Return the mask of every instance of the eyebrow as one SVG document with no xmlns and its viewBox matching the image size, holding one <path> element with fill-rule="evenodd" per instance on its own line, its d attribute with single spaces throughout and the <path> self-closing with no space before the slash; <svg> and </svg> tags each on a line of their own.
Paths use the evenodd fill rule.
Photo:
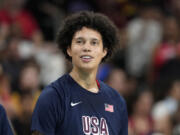
<svg viewBox="0 0 180 135">
<path fill-rule="evenodd" d="M 79 40 L 80 39 L 81 40 L 86 38 L 80 37 L 76 37 L 78 38 L 74 38 L 74 40 Z M 95 40 L 99 41 L 99 39 L 95 38 L 90 38 L 90 40 Z"/>
<path fill-rule="evenodd" d="M 78 38 L 74 38 L 74 40 L 78 40 L 81 39 L 81 40 L 85 38 L 82 37 L 76 37 Z"/>
</svg>

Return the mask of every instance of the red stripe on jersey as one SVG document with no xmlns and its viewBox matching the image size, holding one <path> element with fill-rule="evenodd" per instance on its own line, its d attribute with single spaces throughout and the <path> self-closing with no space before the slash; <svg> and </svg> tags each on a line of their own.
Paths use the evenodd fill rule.
<svg viewBox="0 0 180 135">
<path fill-rule="evenodd" d="M 100 90 L 100 84 L 98 80 L 96 80 L 97 85 Z"/>
</svg>

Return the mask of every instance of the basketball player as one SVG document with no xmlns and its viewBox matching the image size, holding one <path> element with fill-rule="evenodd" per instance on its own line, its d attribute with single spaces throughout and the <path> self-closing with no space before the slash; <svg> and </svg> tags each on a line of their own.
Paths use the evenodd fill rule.
<svg viewBox="0 0 180 135">
<path fill-rule="evenodd" d="M 102 82 L 96 79 L 97 70 L 100 63 L 111 55 L 113 50 L 118 43 L 117 32 L 116 28 L 110 20 L 104 15 L 87 11 L 83 11 L 66 18 L 62 26 L 59 31 L 57 38 L 57 42 L 60 48 L 68 60 L 72 62 L 73 67 L 71 72 L 64 75 L 49 85 L 44 89 L 37 102 L 32 118 L 32 125 L 31 130 L 33 131 L 32 135 L 128 135 L 128 121 L 125 101 L 116 91 Z"/>
</svg>

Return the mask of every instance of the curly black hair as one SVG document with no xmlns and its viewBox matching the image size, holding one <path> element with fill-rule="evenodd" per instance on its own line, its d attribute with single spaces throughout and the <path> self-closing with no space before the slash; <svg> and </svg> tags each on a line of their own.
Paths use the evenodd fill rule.
<svg viewBox="0 0 180 135">
<path fill-rule="evenodd" d="M 102 59 L 104 60 L 112 55 L 113 50 L 118 43 L 119 42 L 118 38 L 118 34 L 116 26 L 113 23 L 109 18 L 104 15 L 99 13 L 95 13 L 91 11 L 82 11 L 77 13 L 76 13 L 66 18 L 61 26 L 56 38 L 56 43 L 57 41 L 58 46 L 62 51 L 65 55 L 68 60 L 71 60 L 71 58 L 67 53 L 67 49 L 70 45 L 71 46 L 72 39 L 75 33 L 80 30 L 84 27 L 90 28 L 97 31 L 101 34 L 103 42 L 103 47 L 107 49 L 107 55 Z"/>
</svg>

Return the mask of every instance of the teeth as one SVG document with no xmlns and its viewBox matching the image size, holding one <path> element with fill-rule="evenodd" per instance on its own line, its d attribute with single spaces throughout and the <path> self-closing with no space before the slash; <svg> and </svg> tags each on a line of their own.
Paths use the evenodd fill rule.
<svg viewBox="0 0 180 135">
<path fill-rule="evenodd" d="M 87 59 L 92 58 L 89 56 L 82 56 L 82 58 Z"/>
</svg>

